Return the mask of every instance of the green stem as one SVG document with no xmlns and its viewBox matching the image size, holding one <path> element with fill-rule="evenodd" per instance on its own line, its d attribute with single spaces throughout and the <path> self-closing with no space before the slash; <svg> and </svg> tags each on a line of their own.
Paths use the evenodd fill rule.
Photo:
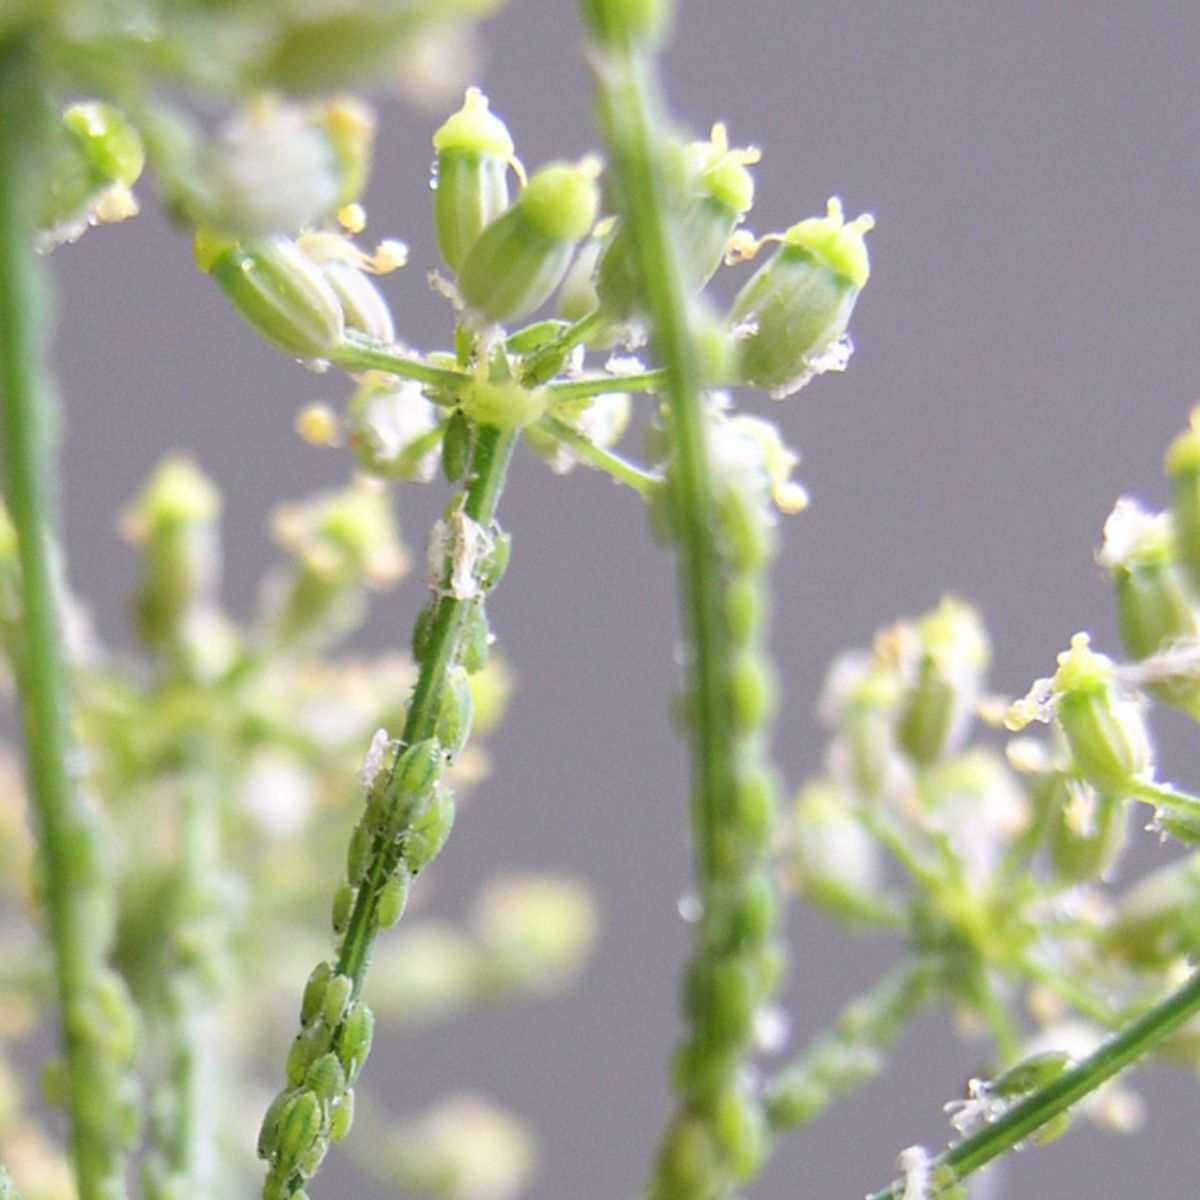
<svg viewBox="0 0 1200 1200">
<path fill-rule="evenodd" d="M 1162 784 L 1151 781 L 1139 781 L 1133 785 L 1129 796 L 1152 806 L 1166 814 L 1194 825 L 1200 825 L 1200 797 L 1187 793 L 1168 784 Z"/>
<path fill-rule="evenodd" d="M 662 482 L 662 478 L 635 465 L 612 452 L 591 443 L 584 435 L 564 421 L 552 416 L 546 416 L 538 423 L 538 428 L 570 448 L 580 460 L 607 474 L 616 482 L 627 485 L 644 497 L 649 496 Z"/>
<path fill-rule="evenodd" d="M 397 353 L 394 348 L 352 331 L 347 331 L 343 345 L 329 356 L 330 363 L 350 371 L 376 370 L 407 379 L 449 389 L 457 392 L 467 380 L 466 374 L 458 370 L 433 366 L 420 360 Z"/>
<path fill-rule="evenodd" d="M 933 1179 L 938 1192 L 955 1184 L 1015 1146 L 1136 1061 L 1200 1011 L 1200 971 L 1181 988 L 1132 1023 L 1089 1056 L 969 1138 L 955 1144 L 932 1161 Z M 896 1181 L 867 1200 L 901 1200 L 904 1194 L 904 1181 Z"/>
<path fill-rule="evenodd" d="M 792 1129 L 804 1125 L 826 1110 L 837 1098 L 880 1074 L 885 1064 L 881 1052 L 894 1040 L 928 998 L 942 966 L 933 958 L 921 958 L 903 964 L 884 977 L 868 994 L 859 997 L 846 1006 L 833 1029 L 816 1039 L 797 1059 L 768 1081 L 765 1090 L 767 1119 L 774 1129 Z"/>
<path fill-rule="evenodd" d="M 593 376 L 548 384 L 547 389 L 553 402 L 588 398 L 604 394 L 621 393 L 657 392 L 665 388 L 668 378 L 667 371 L 660 369 L 654 369 L 626 375 L 615 375 Z"/>
<path fill-rule="evenodd" d="M 72 758 L 68 688 L 62 633 L 48 546 L 52 533 L 52 388 L 46 367 L 47 287 L 44 268 L 33 252 L 34 215 L 40 194 L 38 160 L 43 143 L 47 104 L 25 44 L 11 41 L 0 48 L 0 389 L 6 498 L 18 539 L 23 580 L 21 697 L 31 795 L 45 872 L 45 905 L 56 969 L 65 1051 L 71 1150 L 80 1200 L 108 1200 L 124 1194 L 121 1160 L 107 1133 L 109 1065 L 77 1014 L 83 1013 L 108 947 L 97 943 L 94 907 L 98 902 L 93 882 L 78 878 L 87 869 L 80 857 L 100 839 L 93 818 L 79 800 L 68 765 Z"/>
<path fill-rule="evenodd" d="M 602 309 L 597 309 L 565 328 L 559 335 L 530 353 L 522 363 L 522 384 L 527 387 L 538 386 L 557 374 L 566 358 L 573 349 L 607 324 L 607 318 Z"/>
<path fill-rule="evenodd" d="M 445 593 L 439 598 L 431 632 L 401 737 L 408 746 L 435 735 L 441 698 L 451 666 L 460 652 L 463 624 L 470 602 Z M 337 972 L 351 977 L 354 997 L 359 996 L 368 969 L 378 927 L 376 916 L 380 891 L 403 857 L 403 846 L 393 840 L 377 839 L 366 879 L 358 891 L 337 964 Z M 492 524 L 518 434 L 491 428 L 479 428 L 463 511 L 486 530 Z"/>
</svg>

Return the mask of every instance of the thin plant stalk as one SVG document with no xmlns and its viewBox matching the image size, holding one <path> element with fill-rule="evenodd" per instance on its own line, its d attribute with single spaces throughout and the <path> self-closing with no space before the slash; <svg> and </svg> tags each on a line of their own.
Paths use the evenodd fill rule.
<svg viewBox="0 0 1200 1200">
<path fill-rule="evenodd" d="M 1200 1011 L 1200 971 L 1184 985 L 1102 1045 L 1098 1050 L 1036 1091 L 975 1134 L 950 1147 L 930 1163 L 934 1188 L 939 1192 L 963 1180 L 1006 1151 L 1012 1149 L 1143 1056 Z M 867 1200 L 903 1200 L 906 1184 L 901 1180 L 870 1196 Z"/>
<path fill-rule="evenodd" d="M 45 877 L 44 902 L 54 958 L 63 1033 L 70 1150 L 80 1200 L 111 1200 L 124 1194 L 121 1159 L 111 1142 L 103 1081 L 109 1076 L 103 1054 L 80 1015 L 87 1010 L 98 963 L 106 948 L 95 945 L 94 891 L 79 879 L 87 871 L 79 856 L 100 840 L 93 817 L 82 804 L 69 766 L 73 759 L 69 692 L 61 623 L 50 556 L 53 533 L 53 389 L 47 366 L 48 287 L 45 268 L 33 251 L 34 221 L 40 175 L 38 164 L 47 126 L 46 103 L 24 45 L 20 41 L 0 47 L 0 407 L 6 499 L 17 536 L 23 583 L 20 687 L 30 790 Z"/>
</svg>

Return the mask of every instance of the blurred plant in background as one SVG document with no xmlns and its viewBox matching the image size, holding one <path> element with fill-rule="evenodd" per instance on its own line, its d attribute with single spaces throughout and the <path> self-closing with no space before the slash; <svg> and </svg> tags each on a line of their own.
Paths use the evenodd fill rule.
<svg viewBox="0 0 1200 1200">
<path fill-rule="evenodd" d="M 1119 1070 L 1149 1051 L 1196 1068 L 1200 983 L 1188 963 L 1200 934 L 1198 860 L 1175 856 L 1123 891 L 1109 884 L 1140 803 L 1160 838 L 1191 846 L 1200 838 L 1200 800 L 1156 778 L 1146 715 L 1152 700 L 1199 714 L 1200 417 L 1167 454 L 1175 506 L 1158 516 L 1122 499 L 1107 524 L 1100 560 L 1113 576 L 1127 663 L 1115 663 L 1078 633 L 1052 676 L 1012 703 L 988 694 L 989 639 L 975 611 L 953 597 L 833 664 L 822 709 L 832 735 L 824 769 L 785 807 L 770 745 L 777 686 L 766 640 L 780 520 L 808 504 L 793 452 L 770 420 L 736 408 L 749 388 L 781 399 L 850 362 L 849 320 L 869 276 L 869 214 L 847 221 L 841 204 L 761 238 L 746 229 L 759 150 L 732 146 L 722 122 L 695 138 L 664 116 L 654 61 L 671 16 L 663 0 L 583 0 L 583 30 L 596 76 L 601 153 L 526 169 L 506 125 L 475 86 L 434 135 L 433 227 L 447 274 L 429 280 L 453 330 L 441 351 L 410 349 L 374 279 L 407 263 L 401 240 L 360 245 L 375 115 L 348 86 L 466 84 L 472 24 L 491 4 L 329 1 L 185 4 L 61 2 L 0 5 L 0 346 L 7 517 L 0 529 L 0 638 L 25 721 L 27 783 L 11 749 L 0 760 L 0 1156 L 28 1200 L 196 1200 L 253 1193 L 272 1199 L 303 1197 L 332 1145 L 343 1141 L 364 1172 L 390 1188 L 462 1200 L 508 1200 L 528 1183 L 536 1160 L 531 1133 L 480 1096 L 454 1095 L 421 1116 L 388 1116 L 360 1079 L 374 1038 L 570 985 L 584 965 L 599 923 L 586 887 L 566 878 L 513 875 L 486 881 L 461 925 L 422 915 L 419 879 L 446 843 L 463 799 L 489 772 L 480 742 L 501 720 L 511 684 L 485 610 L 513 548 L 497 517 L 511 453 L 522 439 L 556 471 L 599 469 L 639 498 L 678 566 L 688 679 L 677 712 L 692 745 L 695 888 L 683 908 L 696 936 L 683 987 L 684 1035 L 670 1062 L 675 1101 L 645 1195 L 652 1200 L 724 1200 L 760 1174 L 776 1132 L 802 1125 L 885 1065 L 887 1047 L 924 1003 L 947 1001 L 967 1034 L 986 1034 L 993 1071 L 950 1102 L 951 1147 L 936 1157 L 910 1146 L 883 1197 L 948 1195 L 1001 1151 L 1062 1132 L 1071 1104 L 1111 1129 L 1135 1128 L 1143 1110 Z M 134 190 L 147 163 L 172 216 L 194 235 L 195 260 L 258 337 L 309 367 L 350 377 L 343 410 L 316 404 L 296 416 L 300 437 L 350 451 L 348 486 L 278 509 L 273 528 L 285 562 L 264 581 L 257 617 L 239 625 L 220 603 L 219 487 L 184 457 L 165 460 L 120 521 L 143 564 L 133 615 L 140 654 L 107 652 L 66 590 L 53 534 L 53 396 L 46 367 L 45 252 L 138 211 Z M 847 926 L 888 931 L 901 941 L 900 964 L 792 1062 L 776 1065 L 786 1041 L 784 903 L 799 896 Z M 430 591 L 404 650 L 367 661 L 345 649 L 367 607 L 418 559 Z M 453 490 L 420 555 L 401 546 L 391 492 L 440 478 Z M 63 1049 L 42 1071 L 43 1099 L 67 1109 L 69 1138 L 60 1146 L 26 1069 L 53 1035 Z M 715 273 L 754 265 L 724 314 L 705 290 Z M 263 1061 L 262 1030 L 294 1021 L 299 1025 L 285 1064 Z M 630 427 L 645 430 L 644 464 L 616 449 Z"/>
</svg>

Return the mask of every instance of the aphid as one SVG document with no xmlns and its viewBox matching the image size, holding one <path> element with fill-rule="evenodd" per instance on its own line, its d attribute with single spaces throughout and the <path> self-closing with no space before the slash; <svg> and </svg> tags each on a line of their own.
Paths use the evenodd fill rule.
<svg viewBox="0 0 1200 1200">
<path fill-rule="evenodd" d="M 294 1170 L 308 1152 L 319 1135 L 322 1123 L 321 1107 L 316 1095 L 304 1090 L 286 1104 L 279 1119 L 278 1132 L 272 1159 L 277 1169 Z"/>
<path fill-rule="evenodd" d="M 340 1023 L 350 999 L 353 986 L 352 981 L 349 976 L 339 974 L 332 978 L 326 990 L 322 1013 L 324 1020 L 332 1029 Z"/>
<path fill-rule="evenodd" d="M 360 1000 L 352 1003 L 345 1017 L 338 1040 L 337 1053 L 346 1074 L 348 1082 L 353 1082 L 370 1052 L 373 1037 L 374 1019 L 371 1010 Z"/>
</svg>

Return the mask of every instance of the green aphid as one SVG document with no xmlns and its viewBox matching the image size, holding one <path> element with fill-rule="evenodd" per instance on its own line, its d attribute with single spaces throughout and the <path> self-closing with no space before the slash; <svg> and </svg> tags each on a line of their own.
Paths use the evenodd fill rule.
<svg viewBox="0 0 1200 1200">
<path fill-rule="evenodd" d="M 483 591 L 492 591 L 501 580 L 507 569 L 511 554 L 512 537 L 494 525 L 491 531 L 491 544 L 488 552 L 483 555 L 477 569 L 477 580 Z"/>
<path fill-rule="evenodd" d="M 464 747 L 469 737 L 473 714 L 473 705 L 467 672 L 460 668 L 452 671 L 442 692 L 437 723 L 437 739 L 450 761 L 456 759 Z"/>
<path fill-rule="evenodd" d="M 342 304 L 317 265 L 312 262 L 290 238 L 275 236 L 241 244 L 202 230 L 196 234 L 195 255 L 198 267 L 215 279 L 244 320 L 266 341 L 284 352 L 301 359 L 323 359 L 342 343 L 345 328 Z"/>
<path fill-rule="evenodd" d="M 447 789 L 439 788 L 431 799 L 424 812 L 413 827 L 405 846 L 405 858 L 409 869 L 414 876 L 426 867 L 440 853 L 449 837 L 455 818 L 456 808 L 452 793 Z"/>
<path fill-rule="evenodd" d="M 351 915 L 353 911 L 358 890 L 348 883 L 344 883 L 335 891 L 331 915 L 331 923 L 334 934 L 339 936 L 345 932 L 348 927 Z"/>
<path fill-rule="evenodd" d="M 419 612 L 414 624 L 412 638 L 412 651 L 414 661 L 418 664 L 423 663 L 429 648 L 437 616 L 438 608 L 437 601 L 435 600 Z"/>
<path fill-rule="evenodd" d="M 587 234 L 595 221 L 599 205 L 596 164 L 588 160 L 576 165 L 558 163 L 542 168 L 530 180 L 513 205 L 480 233 L 460 267 L 457 283 L 464 302 L 489 322 L 504 323 L 524 318 L 536 310 L 549 298 L 566 273 L 576 243 Z"/>
<path fill-rule="evenodd" d="M 373 844 L 373 835 L 365 822 L 361 820 L 352 833 L 347 849 L 347 879 L 349 884 L 354 887 L 360 886 L 366 875 L 370 863 Z"/>
<path fill-rule="evenodd" d="M 777 683 L 773 669 L 764 655 L 754 650 L 742 650 L 735 655 L 731 672 L 731 692 L 734 720 L 740 732 L 750 733 L 761 727 L 769 720 L 775 709 L 777 692 Z"/>
<path fill-rule="evenodd" d="M 311 1064 L 329 1050 L 332 1038 L 331 1028 L 322 1022 L 310 1026 L 302 1030 L 294 1040 L 288 1054 L 286 1069 L 288 1082 L 293 1086 L 301 1086 Z"/>
<path fill-rule="evenodd" d="M 380 928 L 389 929 L 395 926 L 403 915 L 407 905 L 410 889 L 410 878 L 405 872 L 389 879 L 381 889 L 377 905 L 377 921 Z"/>
<path fill-rule="evenodd" d="M 322 1011 L 322 1017 L 330 1028 L 335 1028 L 341 1021 L 352 995 L 353 983 L 349 976 L 340 974 L 334 976 L 330 981 L 325 993 Z"/>
<path fill-rule="evenodd" d="M 355 1001 L 351 1005 L 344 1019 L 337 1041 L 336 1052 L 347 1077 L 347 1082 L 352 1083 L 357 1076 L 371 1049 L 374 1027 L 374 1018 L 371 1011 L 363 1001 Z"/>
<path fill-rule="evenodd" d="M 306 983 L 302 999 L 300 1019 L 302 1025 L 306 1026 L 316 1019 L 321 1012 L 324 1002 L 325 992 L 330 980 L 335 973 L 333 966 L 328 962 L 321 962 L 313 969 Z"/>
<path fill-rule="evenodd" d="M 345 1071 L 335 1053 L 328 1052 L 312 1063 L 305 1076 L 304 1087 L 317 1096 L 324 1106 L 328 1106 L 345 1090 L 346 1080 Z"/>
<path fill-rule="evenodd" d="M 256 1147 L 257 1157 L 269 1160 L 274 1154 L 278 1143 L 279 1127 L 284 1109 L 297 1094 L 295 1088 L 287 1088 L 278 1093 L 268 1108 L 261 1124 Z"/>
<path fill-rule="evenodd" d="M 1004 1099 L 1015 1099 L 1026 1095 L 1050 1083 L 1065 1071 L 1072 1063 L 1072 1056 L 1064 1050 L 1051 1050 L 1036 1054 L 1018 1063 L 987 1084 L 988 1095 Z"/>
<path fill-rule="evenodd" d="M 376 830 L 382 836 L 395 839 L 408 830 L 424 799 L 432 793 L 446 765 L 446 757 L 438 738 L 432 737 L 416 742 L 399 756 L 390 781 L 377 801 L 373 797 L 371 811 Z"/>
<path fill-rule="evenodd" d="M 353 1089 L 346 1089 L 333 1106 L 329 1117 L 330 1137 L 332 1142 L 337 1143 L 343 1140 L 348 1133 L 353 1123 L 354 1116 L 355 1094 Z"/>
<path fill-rule="evenodd" d="M 327 1154 L 330 1143 L 327 1135 L 318 1135 L 301 1159 L 298 1170 L 301 1177 L 307 1179 L 315 1175 Z"/>
<path fill-rule="evenodd" d="M 514 146 L 510 133 L 502 120 L 490 111 L 487 98 L 477 87 L 467 89 L 462 108 L 448 119 L 434 134 L 433 143 L 436 153 L 434 187 L 434 218 L 438 248 L 448 266 L 456 271 L 483 229 L 499 217 L 509 206 L 508 169 L 513 160 Z"/>
<path fill-rule="evenodd" d="M 442 465 L 444 475 L 448 483 L 454 483 L 463 477 L 468 466 L 472 450 L 473 435 L 471 425 L 460 409 L 456 409 L 447 420 L 442 445 Z"/>
<path fill-rule="evenodd" d="M 323 1119 L 320 1101 L 312 1092 L 302 1091 L 286 1104 L 280 1116 L 272 1159 L 275 1169 L 280 1172 L 296 1170 L 320 1135 Z"/>
<path fill-rule="evenodd" d="M 464 621 L 459 659 L 464 670 L 470 675 L 475 675 L 486 665 L 492 638 L 491 628 L 486 612 L 481 604 L 473 604 L 467 611 Z"/>
</svg>

